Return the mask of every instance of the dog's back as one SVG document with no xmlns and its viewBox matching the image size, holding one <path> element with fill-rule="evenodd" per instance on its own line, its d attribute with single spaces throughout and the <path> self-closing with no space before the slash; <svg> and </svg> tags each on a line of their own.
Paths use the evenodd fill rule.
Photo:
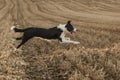
<svg viewBox="0 0 120 80">
<path fill-rule="evenodd" d="M 38 28 L 32 27 L 23 29 L 19 29 L 14 26 L 10 28 L 12 29 L 10 30 L 14 30 L 16 32 L 23 32 L 25 36 L 32 37 L 41 37 L 47 39 L 55 39 L 59 38 L 61 34 L 63 31 L 62 30 L 57 28 L 57 27 L 50 28 L 48 29 L 42 28 Z"/>
<path fill-rule="evenodd" d="M 40 37 L 48 39 L 55 39 L 59 38 L 60 34 L 61 36 L 62 30 L 58 29 L 57 27 L 53 27 L 53 28 L 46 29 L 42 28 L 34 28 L 30 30 L 29 30 L 25 32 L 29 32 L 33 34 L 34 34 L 35 37 Z"/>
</svg>

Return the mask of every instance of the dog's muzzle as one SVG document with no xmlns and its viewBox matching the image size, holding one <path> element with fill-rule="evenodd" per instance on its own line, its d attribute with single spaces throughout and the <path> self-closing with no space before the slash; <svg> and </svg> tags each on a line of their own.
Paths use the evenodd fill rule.
<svg viewBox="0 0 120 80">
<path fill-rule="evenodd" d="M 75 27 L 73 31 L 71 31 L 71 34 L 76 32 L 77 30 Z"/>
</svg>

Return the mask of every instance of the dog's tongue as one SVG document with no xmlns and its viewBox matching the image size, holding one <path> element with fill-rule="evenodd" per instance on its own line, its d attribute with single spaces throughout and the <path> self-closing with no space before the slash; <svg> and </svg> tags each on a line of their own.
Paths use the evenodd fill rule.
<svg viewBox="0 0 120 80">
<path fill-rule="evenodd" d="M 72 31 L 71 34 L 75 33 L 75 31 Z"/>
</svg>

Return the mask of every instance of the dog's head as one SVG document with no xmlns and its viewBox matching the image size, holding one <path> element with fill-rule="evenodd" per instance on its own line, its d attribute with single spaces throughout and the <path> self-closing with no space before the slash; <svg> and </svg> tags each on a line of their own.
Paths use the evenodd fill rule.
<svg viewBox="0 0 120 80">
<path fill-rule="evenodd" d="M 63 31 L 67 31 L 71 33 L 71 34 L 77 31 L 77 29 L 72 26 L 71 21 L 68 21 L 67 24 L 60 24 L 56 27 L 62 30 Z"/>
<path fill-rule="evenodd" d="M 68 21 L 66 25 L 65 24 L 65 28 L 67 29 L 67 32 L 68 30 L 71 34 L 77 31 L 77 29 L 72 26 L 71 21 Z"/>
</svg>

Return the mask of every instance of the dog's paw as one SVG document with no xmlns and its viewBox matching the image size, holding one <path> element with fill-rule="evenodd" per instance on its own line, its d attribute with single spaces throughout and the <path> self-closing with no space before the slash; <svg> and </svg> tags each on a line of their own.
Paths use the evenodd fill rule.
<svg viewBox="0 0 120 80">
<path fill-rule="evenodd" d="M 20 49 L 15 48 L 14 47 L 13 52 L 23 51 Z"/>
<path fill-rule="evenodd" d="M 13 52 L 16 52 L 17 50 L 17 48 L 15 48 L 14 47 Z"/>
<path fill-rule="evenodd" d="M 78 41 L 74 42 L 74 44 L 80 44 L 80 42 L 76 42 Z"/>
</svg>

